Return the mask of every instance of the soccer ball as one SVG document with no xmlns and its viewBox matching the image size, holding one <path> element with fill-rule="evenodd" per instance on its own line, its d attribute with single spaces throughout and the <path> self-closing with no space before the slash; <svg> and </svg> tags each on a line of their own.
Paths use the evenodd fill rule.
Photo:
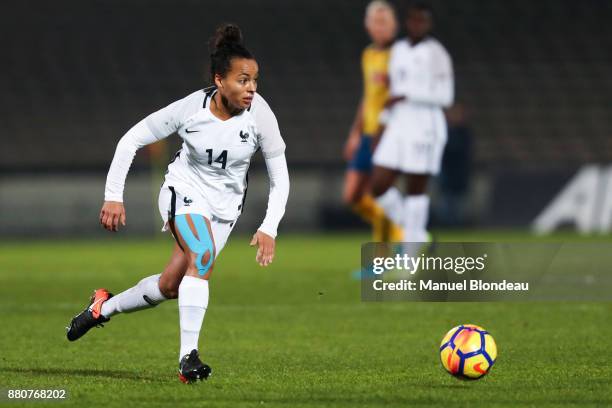
<svg viewBox="0 0 612 408">
<path fill-rule="evenodd" d="M 477 379 L 482 377 L 489 372 L 496 360 L 497 356 L 497 346 L 492 336 L 484 328 L 471 324 L 465 324 L 453 328 L 445 335 L 441 343 L 440 350 L 440 356 L 443 367 L 451 374 L 457 377 L 471 379 Z"/>
</svg>

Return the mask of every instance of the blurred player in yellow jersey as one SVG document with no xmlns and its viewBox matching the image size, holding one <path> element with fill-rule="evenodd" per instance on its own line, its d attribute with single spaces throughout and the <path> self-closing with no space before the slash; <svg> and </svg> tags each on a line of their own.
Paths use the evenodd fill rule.
<svg viewBox="0 0 612 408">
<path fill-rule="evenodd" d="M 372 41 L 363 51 L 361 63 L 363 76 L 363 94 L 350 132 L 344 148 L 344 157 L 349 163 L 346 174 L 343 195 L 344 202 L 352 206 L 353 210 L 365 220 L 373 226 L 373 241 L 402 241 L 402 229 L 397 225 L 392 223 L 368 192 L 370 188 L 370 177 L 372 169 L 372 144 L 373 136 L 379 132 L 379 116 L 389 96 L 388 66 L 391 46 L 394 42 L 397 31 L 397 24 L 394 9 L 388 2 L 381 0 L 374 0 L 366 7 L 365 27 Z"/>
</svg>

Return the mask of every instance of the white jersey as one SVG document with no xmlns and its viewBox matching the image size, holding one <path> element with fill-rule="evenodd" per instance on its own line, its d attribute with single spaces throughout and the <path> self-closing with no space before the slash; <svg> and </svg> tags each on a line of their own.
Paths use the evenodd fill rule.
<svg viewBox="0 0 612 408">
<path fill-rule="evenodd" d="M 406 100 L 398 102 L 393 108 L 389 120 L 408 115 L 414 120 L 430 120 L 431 113 L 442 114 L 442 108 L 450 106 L 453 102 L 454 96 L 454 78 L 451 58 L 441 43 L 432 37 L 429 37 L 412 46 L 408 39 L 399 40 L 392 46 L 389 65 L 390 89 L 390 96 L 405 96 Z"/>
<path fill-rule="evenodd" d="M 402 96 L 406 98 L 398 102 L 384 115 L 385 130 L 373 157 L 374 165 L 400 170 L 405 173 L 424 174 L 435 174 L 439 171 L 442 154 L 447 138 L 446 123 L 442 109 L 452 104 L 454 96 L 454 84 L 452 64 L 450 57 L 444 47 L 434 38 L 429 37 L 412 46 L 408 39 L 399 40 L 392 46 L 389 65 L 390 89 L 391 97 Z"/>
<path fill-rule="evenodd" d="M 247 185 L 247 173 L 253 153 L 261 149 L 266 160 L 284 154 L 285 144 L 281 136 L 275 116 L 266 102 L 259 94 L 255 94 L 250 108 L 227 120 L 218 119 L 210 110 L 210 103 L 216 89 L 213 87 L 197 91 L 151 114 L 143 121 L 154 139 L 148 139 L 140 131 L 137 136 L 129 139 L 139 147 L 167 137 L 176 132 L 183 140 L 182 148 L 168 167 L 165 184 L 197 191 L 206 201 L 211 214 L 223 220 L 236 220 L 240 214 Z M 123 159 L 116 154 L 108 175 L 105 197 L 106 201 L 122 201 L 123 186 L 133 155 L 125 167 Z"/>
</svg>

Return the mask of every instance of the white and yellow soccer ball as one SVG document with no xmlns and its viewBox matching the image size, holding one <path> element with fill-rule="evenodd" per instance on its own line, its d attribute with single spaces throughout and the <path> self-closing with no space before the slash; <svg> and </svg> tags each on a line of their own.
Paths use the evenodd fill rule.
<svg viewBox="0 0 612 408">
<path fill-rule="evenodd" d="M 489 372 L 496 361 L 497 355 L 497 346 L 492 336 L 482 327 L 470 324 L 465 324 L 452 328 L 444 337 L 440 346 L 440 356 L 443 367 L 452 375 L 460 378 L 475 379 L 481 378 Z"/>
</svg>

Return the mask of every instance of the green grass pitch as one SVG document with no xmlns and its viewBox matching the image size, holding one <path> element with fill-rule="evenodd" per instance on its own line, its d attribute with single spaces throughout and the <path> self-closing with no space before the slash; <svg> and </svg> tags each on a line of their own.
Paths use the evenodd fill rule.
<svg viewBox="0 0 612 408">
<path fill-rule="evenodd" d="M 67 389 L 68 399 L 53 406 L 147 407 L 166 406 L 254 407 L 479 406 L 564 406 L 612 406 L 612 303 L 362 303 L 358 282 L 350 279 L 350 272 L 358 267 L 360 246 L 366 235 L 280 235 L 275 263 L 266 269 L 257 266 L 246 236 L 233 236 L 220 257 L 211 281 L 211 297 L 200 341 L 203 359 L 214 368 L 210 380 L 190 387 L 179 382 L 176 375 L 179 337 L 177 301 L 169 301 L 154 309 L 114 317 L 104 328 L 93 330 L 76 343 L 67 342 L 64 328 L 72 316 L 83 308 L 93 288 L 105 287 L 116 293 L 136 283 L 142 277 L 161 272 L 173 245 L 169 239 L 131 240 L 116 236 L 109 240 L 0 243 L 0 389 Z M 488 377 L 472 382 L 457 380 L 444 372 L 439 362 L 438 345 L 445 332 L 459 323 L 475 323 L 491 331 L 499 347 L 499 359 Z M 524 239 L 523 234 L 468 235 L 442 234 L 443 239 Z M 2 395 L 0 404 L 12 405 Z"/>
</svg>

